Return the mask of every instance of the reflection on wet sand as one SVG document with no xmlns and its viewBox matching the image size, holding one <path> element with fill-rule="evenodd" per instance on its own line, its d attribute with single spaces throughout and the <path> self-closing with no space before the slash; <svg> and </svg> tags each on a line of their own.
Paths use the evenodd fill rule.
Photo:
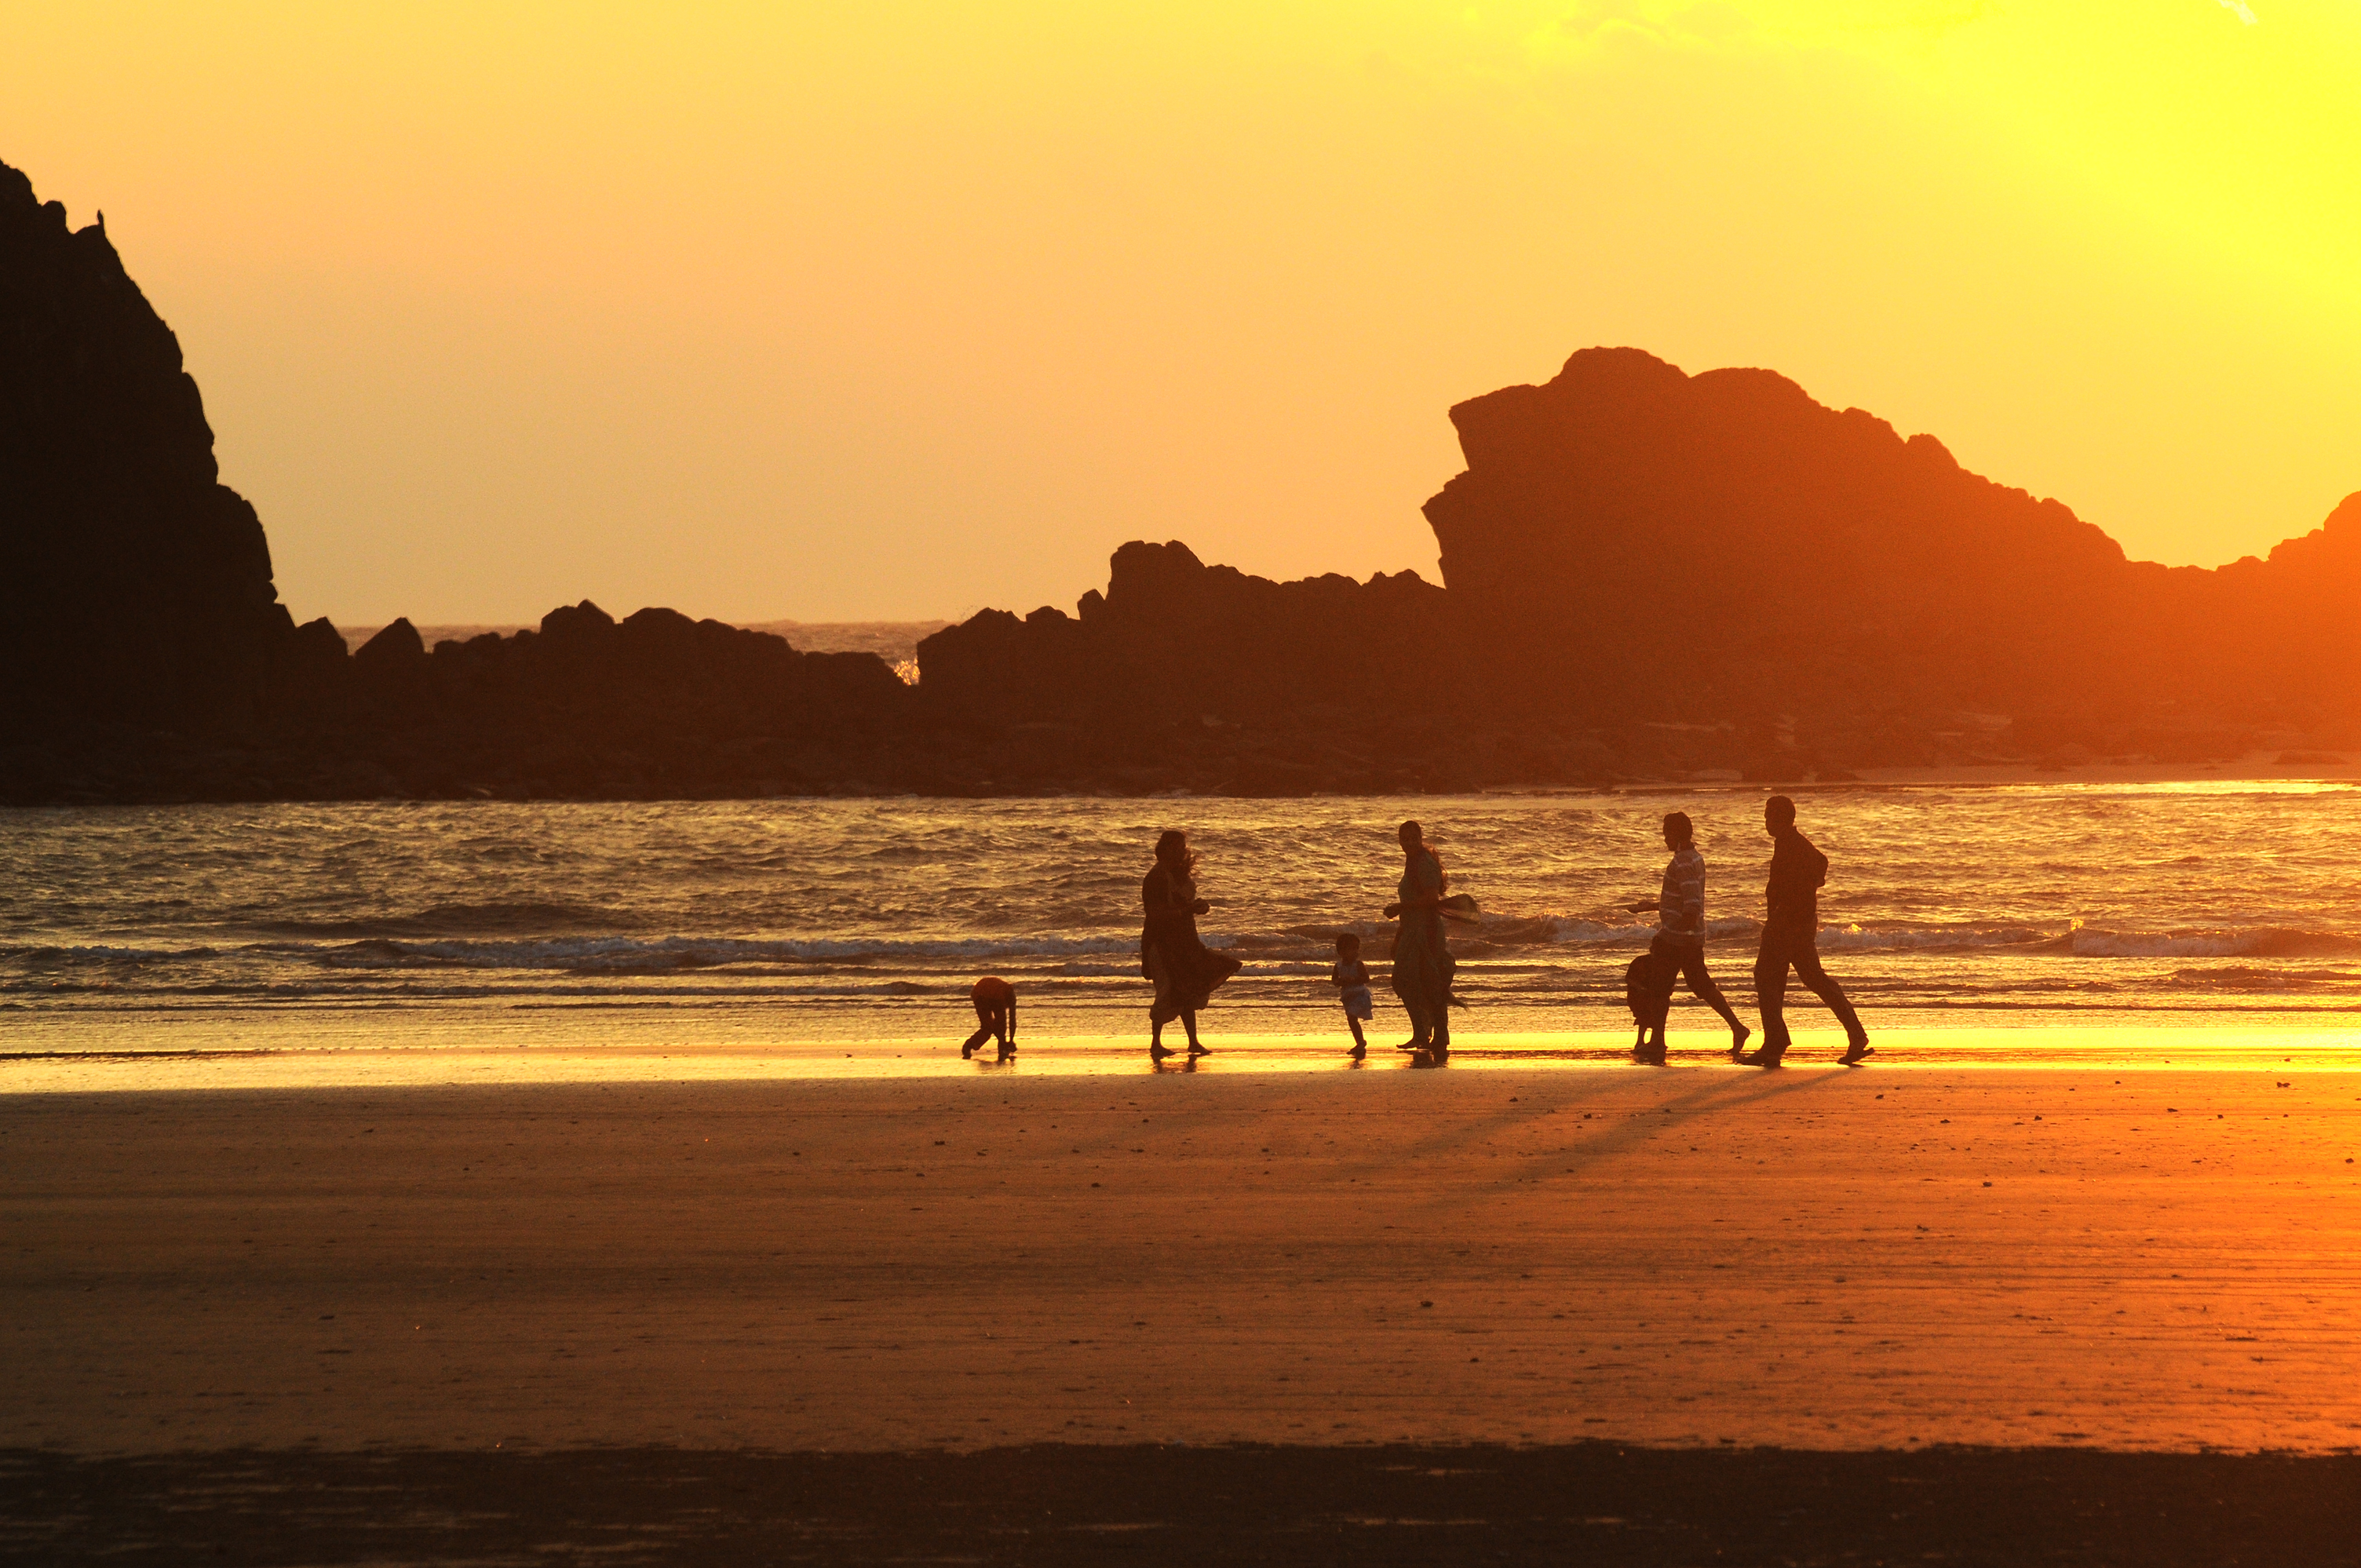
<svg viewBox="0 0 2361 1568">
<path fill-rule="evenodd" d="M 1131 1036 L 1029 1036 L 1019 1052 L 962 1059 L 957 1040 L 797 1041 L 762 1017 L 722 1023 L 657 1015 L 572 1017 L 542 1012 L 507 1019 L 470 1019 L 426 1031 L 363 1014 L 330 1015 L 298 1032 L 273 1018 L 265 1037 L 307 1043 L 255 1045 L 231 1022 L 195 1019 L 161 1031 L 96 1018 L 43 1030 L 50 1050 L 0 1054 L 0 1094 L 60 1091 L 616 1082 L 697 1082 L 1147 1075 L 1152 1072 L 1228 1077 L 1422 1070 L 1446 1065 L 1471 1070 L 1543 1069 L 1632 1074 L 1742 1076 L 1721 1047 L 1675 1045 L 1664 1068 L 1633 1065 L 1625 1033 L 1459 1034 L 1450 1052 L 1378 1051 L 1361 1062 L 1346 1058 L 1327 1036 L 1218 1036 L 1212 1054 L 1152 1061 Z M 1870 1066 L 1840 1067 L 1843 1038 L 1832 1031 L 1808 1032 L 1782 1071 L 1887 1074 L 1960 1069 L 2249 1070 L 2276 1067 L 2320 1070 L 2361 1067 L 2361 1019 L 2345 1028 L 2163 1028 L 1887 1026 Z"/>
</svg>

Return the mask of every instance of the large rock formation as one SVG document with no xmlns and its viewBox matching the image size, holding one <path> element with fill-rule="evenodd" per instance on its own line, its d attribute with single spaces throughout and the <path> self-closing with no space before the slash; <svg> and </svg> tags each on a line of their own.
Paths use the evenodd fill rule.
<svg viewBox="0 0 2361 1568">
<path fill-rule="evenodd" d="M 0 163 L 0 725 L 23 732 L 119 721 L 184 725 L 256 715 L 275 663 L 288 648 L 294 628 L 276 600 L 269 549 L 253 508 L 217 479 L 211 429 L 174 336 L 128 277 L 100 225 L 70 231 L 61 204 L 39 203 L 24 173 Z"/>
<path fill-rule="evenodd" d="M 346 754 L 368 757 L 413 792 L 515 796 L 724 796 L 823 790 L 879 769 L 868 754 L 905 727 L 911 692 L 874 653 L 801 653 L 781 638 L 650 607 L 619 621 L 587 601 L 551 611 L 535 630 L 439 643 L 430 652 L 406 620 L 390 624 L 351 656 L 351 678 L 329 704 L 330 727 Z"/>
<path fill-rule="evenodd" d="M 920 696 L 929 721 L 947 737 L 1017 732 L 988 749 L 983 762 L 994 786 L 1173 789 L 1263 795 L 1314 790 L 1441 787 L 1468 779 L 1444 736 L 1453 700 L 1468 686 L 1469 672 L 1450 633 L 1449 595 L 1410 572 L 1357 581 L 1334 574 L 1284 584 L 1202 563 L 1185 544 L 1129 542 L 1113 554 L 1107 590 L 1086 592 L 1072 616 L 1046 605 L 1025 617 L 988 609 L 919 643 Z"/>
<path fill-rule="evenodd" d="M 911 748 L 895 743 L 910 713 L 910 692 L 873 653 L 799 653 L 782 639 L 650 608 L 619 623 L 588 603 L 555 611 L 534 630 L 427 647 L 403 620 L 352 654 L 325 618 L 299 628 L 278 602 L 264 531 L 251 505 L 218 481 L 211 432 L 176 339 L 129 278 L 99 225 L 70 232 L 61 205 L 38 203 L 26 176 L 0 163 L 0 802 L 401 795 L 612 796 L 744 795 L 888 784 L 907 773 Z"/>
<path fill-rule="evenodd" d="M 178 346 L 95 225 L 74 233 L 18 172 L 0 164 L 0 803 L 383 795 L 642 797 L 859 791 L 1428 791 L 1738 772 L 1772 780 L 1894 762 L 2130 751 L 2186 762 L 2242 751 L 2264 726 L 2344 744 L 2361 737 L 2361 495 L 2312 533 L 2214 572 L 2138 564 L 2065 508 L 1963 472 L 1936 440 L 1822 406 L 1767 370 L 1681 371 L 1637 350 L 1585 350 L 1546 386 L 1510 388 L 1453 409 L 1469 467 L 1429 502 L 1447 588 L 1407 574 L 1277 583 L 1202 563 L 1182 544 L 1126 543 L 1077 611 L 985 612 L 922 641 L 915 692 L 873 653 L 800 653 L 782 638 L 650 608 L 618 622 L 588 602 L 554 611 L 533 630 L 427 645 L 404 620 L 352 652 L 325 619 L 298 628 L 278 602 L 260 521 L 216 477 L 212 435 Z"/>
<path fill-rule="evenodd" d="M 1284 584 L 1202 563 L 1185 544 L 1132 542 L 1113 554 L 1107 590 L 1085 593 L 1073 616 L 1046 606 L 1020 620 L 1007 611 L 987 610 L 920 642 L 919 663 L 926 696 L 945 714 L 992 713 L 1019 718 L 1087 715 L 1095 718 L 1264 718 L 1372 705 L 1411 706 L 1446 694 L 1458 658 L 1445 637 L 1448 595 L 1411 572 L 1375 575 L 1366 584 L 1334 574 Z"/>
<path fill-rule="evenodd" d="M 1452 600 L 1533 677 L 1523 688 L 1545 713 L 1737 720 L 1971 709 L 2039 717 L 2053 729 L 2092 729 L 2140 714 L 2202 708 L 2225 720 L 2342 724 L 2353 718 L 2361 663 L 2361 497 L 2346 501 L 2323 530 L 2217 572 L 2130 562 L 2114 541 L 2066 508 L 1965 472 L 1932 435 L 1901 435 L 1864 411 L 1828 409 L 1772 371 L 1726 368 L 1693 376 L 1628 347 L 1577 352 L 1549 384 L 1507 388 L 1452 409 L 1468 467 L 1427 503 Z"/>
<path fill-rule="evenodd" d="M 987 611 L 922 643 L 923 698 L 941 719 L 1030 721 L 1055 756 L 1036 775 L 1137 788 L 1156 778 L 1233 790 L 1290 778 L 1332 787 L 1424 788 L 1723 772 L 1766 779 L 1840 776 L 1858 767 L 2117 754 L 2184 763 L 2236 755 L 2265 740 L 2352 744 L 2361 727 L 2361 495 L 2347 500 L 2318 532 L 2215 571 L 2138 563 L 2064 506 L 1965 472 L 1933 436 L 1904 437 L 1868 412 L 1821 406 L 1768 370 L 1683 371 L 1637 349 L 1590 349 L 1544 386 L 1509 388 L 1453 408 L 1468 467 L 1427 503 L 1447 587 L 1404 577 L 1277 584 L 1201 564 L 1183 545 L 1127 544 L 1115 554 L 1107 594 L 1086 596 L 1077 613 Z"/>
</svg>

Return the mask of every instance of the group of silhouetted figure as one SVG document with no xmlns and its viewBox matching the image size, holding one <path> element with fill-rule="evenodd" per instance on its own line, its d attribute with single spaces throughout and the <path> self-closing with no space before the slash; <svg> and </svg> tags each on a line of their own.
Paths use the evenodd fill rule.
<svg viewBox="0 0 2361 1568">
<path fill-rule="evenodd" d="M 1828 1006 L 1848 1036 L 1842 1063 L 1854 1066 L 1873 1053 L 1858 1014 L 1819 960 L 1817 894 L 1827 879 L 1828 860 L 1797 829 L 1793 800 L 1777 795 L 1765 801 L 1764 822 L 1774 844 L 1753 976 L 1763 1036 L 1757 1049 L 1746 1050 L 1752 1031 L 1741 1020 L 1706 967 L 1706 867 L 1688 816 L 1674 811 L 1663 818 L 1663 839 L 1671 854 L 1657 898 L 1629 905 L 1631 913 L 1656 912 L 1658 927 L 1648 949 L 1625 969 L 1625 991 L 1637 1032 L 1631 1059 L 1658 1066 L 1666 1062 L 1665 1025 L 1675 982 L 1685 981 L 1730 1028 L 1730 1058 L 1744 1065 L 1776 1069 L 1792 1045 L 1784 1005 L 1790 971 Z M 1241 966 L 1238 959 L 1205 946 L 1195 921 L 1211 907 L 1195 885 L 1197 858 L 1180 830 L 1167 830 L 1156 842 L 1153 866 L 1143 881 L 1142 972 L 1153 986 L 1149 1055 L 1159 1061 L 1175 1054 L 1163 1038 L 1166 1025 L 1180 1020 L 1191 1058 L 1211 1054 L 1199 1036 L 1197 1013 Z M 1455 965 L 1447 942 L 1447 921 L 1477 918 L 1474 898 L 1448 893 L 1449 879 L 1418 821 L 1405 821 L 1397 832 L 1404 860 L 1396 899 L 1382 913 L 1397 924 L 1389 983 L 1411 1019 L 1411 1036 L 1398 1047 L 1428 1063 L 1448 1058 Z M 1348 1056 L 1364 1059 L 1368 1049 L 1362 1025 L 1374 1019 L 1371 981 L 1356 933 L 1339 933 L 1331 973 L 1353 1041 Z M 994 1039 L 1004 1058 L 1016 1050 L 1016 993 L 1006 980 L 986 976 L 971 992 L 979 1026 L 962 1046 L 963 1058 Z"/>
</svg>

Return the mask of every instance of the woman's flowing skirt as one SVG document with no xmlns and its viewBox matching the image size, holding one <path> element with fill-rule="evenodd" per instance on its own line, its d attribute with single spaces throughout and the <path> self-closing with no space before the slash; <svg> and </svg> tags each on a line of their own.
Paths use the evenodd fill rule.
<svg viewBox="0 0 2361 1568">
<path fill-rule="evenodd" d="M 1146 971 L 1155 989 L 1150 1017 L 1157 1024 L 1169 1023 L 1184 1013 L 1192 1013 L 1207 1005 L 1211 994 L 1240 968 L 1239 959 L 1207 948 L 1193 930 L 1181 930 L 1150 938 L 1145 953 Z"/>
<path fill-rule="evenodd" d="M 1448 1009 L 1455 965 L 1447 949 L 1441 917 L 1432 913 L 1405 911 L 1395 942 L 1391 984 L 1409 1014 L 1417 1038 L 1448 1039 Z"/>
</svg>

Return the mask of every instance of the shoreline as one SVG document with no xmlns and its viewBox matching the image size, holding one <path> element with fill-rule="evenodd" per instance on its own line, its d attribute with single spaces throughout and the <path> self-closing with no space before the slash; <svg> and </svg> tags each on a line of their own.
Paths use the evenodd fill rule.
<svg viewBox="0 0 2361 1568">
<path fill-rule="evenodd" d="M 1443 1063 L 1396 1049 L 1390 1036 L 1373 1037 L 1366 1061 L 1347 1058 L 1344 1034 L 1205 1033 L 1210 1056 L 1150 1061 L 1137 1035 L 1020 1036 L 1018 1052 L 1005 1059 L 988 1048 L 967 1060 L 947 1036 L 795 1039 L 757 1012 L 720 1029 L 711 1021 L 649 1008 L 618 1029 L 610 1019 L 586 1032 L 577 1009 L 550 1009 L 520 1018 L 410 1016 L 392 1025 L 382 1010 L 359 1008 L 333 1022 L 308 1016 L 175 1020 L 172 1045 L 155 1045 L 156 1021 L 137 1015 L 87 1015 L 15 1033 L 21 1048 L 37 1031 L 61 1043 L 0 1053 L 0 1104 L 41 1094 L 485 1087 L 613 1083 L 775 1083 L 1191 1077 L 1275 1080 L 1416 1072 L 1659 1075 L 1684 1082 L 1830 1073 L 1841 1076 L 1941 1072 L 2258 1073 L 2278 1070 L 2361 1071 L 2361 1014 L 2221 1025 L 2199 1009 L 2179 1022 L 1882 1026 L 1872 1033 L 1878 1053 L 1855 1069 L 1839 1063 L 1844 1043 L 1832 1027 L 1806 1027 L 1777 1073 L 1730 1062 L 1718 1030 L 1675 1030 L 1666 1068 L 1644 1069 L 1630 1060 L 1630 1030 L 1568 1030 L 1537 1034 L 1463 1032 Z"/>
</svg>

